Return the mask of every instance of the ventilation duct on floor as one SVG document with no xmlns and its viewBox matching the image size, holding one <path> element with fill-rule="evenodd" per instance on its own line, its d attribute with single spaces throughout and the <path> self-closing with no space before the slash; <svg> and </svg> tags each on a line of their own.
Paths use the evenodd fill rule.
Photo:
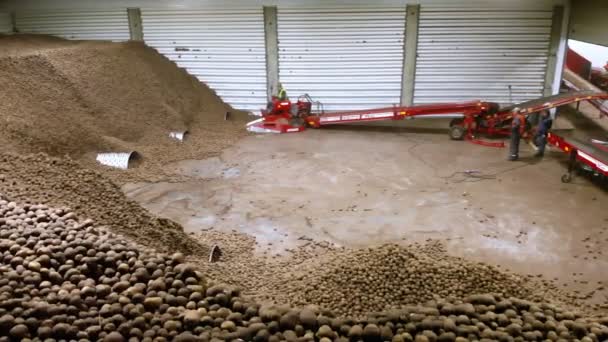
<svg viewBox="0 0 608 342">
<path fill-rule="evenodd" d="M 119 152 L 103 153 L 99 153 L 96 158 L 97 162 L 104 165 L 125 170 L 134 165 L 136 161 L 140 159 L 140 155 L 135 150 L 130 152 Z"/>
<path fill-rule="evenodd" d="M 186 137 L 189 133 L 188 131 L 174 131 L 176 132 L 171 132 L 169 133 L 169 137 L 179 141 L 184 141 Z"/>
<path fill-rule="evenodd" d="M 211 250 L 210 252 L 209 259 L 209 263 L 211 263 L 218 262 L 223 254 L 223 253 L 219 246 L 218 245 L 214 245 Z"/>
</svg>

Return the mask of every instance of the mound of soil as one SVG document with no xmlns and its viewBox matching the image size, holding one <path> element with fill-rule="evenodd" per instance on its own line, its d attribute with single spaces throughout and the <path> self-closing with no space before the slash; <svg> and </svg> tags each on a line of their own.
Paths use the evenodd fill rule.
<svg viewBox="0 0 608 342">
<path fill-rule="evenodd" d="M 473 294 L 492 293 L 534 301 L 553 302 L 566 307 L 583 307 L 581 298 L 572 293 L 561 290 L 549 280 L 510 273 L 492 265 L 470 261 L 449 255 L 441 242 L 432 240 L 425 244 L 414 244 L 403 246 L 390 244 L 362 249 L 337 248 L 326 242 L 315 242 L 291 251 L 290 256 L 266 258 L 255 255 L 255 238 L 241 234 L 207 231 L 194 237 L 203 245 L 219 244 L 225 253 L 219 262 L 211 264 L 194 259 L 202 270 L 213 279 L 243 288 L 246 294 L 263 303 L 288 303 L 293 306 L 315 305 L 344 317 L 363 317 L 372 312 L 397 309 L 443 299 L 462 300 Z"/>
<path fill-rule="evenodd" d="M 471 295 L 460 301 L 440 301 L 374 314 L 362 319 L 335 317 L 334 313 L 311 306 L 304 308 L 293 308 L 286 305 L 259 305 L 241 296 L 238 289 L 208 283 L 205 275 L 186 263 L 182 254 L 165 255 L 148 250 L 107 231 L 92 220 L 80 220 L 70 209 L 14 202 L 0 194 L 0 273 L 0 329 L 4 341 L 48 340 L 135 341 L 380 341 L 605 341 L 608 336 L 607 318 L 592 318 L 545 303 L 538 303 L 492 294 Z"/>
<path fill-rule="evenodd" d="M 172 253 L 176 251 L 197 255 L 208 255 L 208 249 L 200 245 L 184 233 L 181 226 L 167 219 L 155 217 L 136 203 L 127 199 L 118 186 L 99 173 L 82 167 L 77 163 L 67 158 L 52 158 L 42 154 L 29 154 L 24 156 L 8 153 L 0 153 L 0 193 L 16 200 L 32 203 L 43 203 L 55 206 L 68 207 L 77 213 L 93 219 L 99 224 L 107 227 L 113 232 L 122 234 L 141 244 L 158 250 Z"/>
<path fill-rule="evenodd" d="M 215 155 L 245 134 L 243 121 L 244 114 L 229 107 L 212 90 L 159 53 L 139 42 L 114 43 L 108 42 L 70 41 L 44 36 L 0 36 L 0 102 L 0 142 L 6 151 L 22 153 L 43 152 L 55 156 L 68 155 L 96 167 L 95 157 L 98 152 L 123 152 L 136 150 L 143 155 L 145 167 L 125 172 L 107 172 L 118 182 L 166 176 L 161 167 L 163 163 L 183 159 L 200 159 Z M 182 144 L 169 138 L 169 131 L 190 131 L 188 140 Z M 224 121 L 225 112 L 231 112 L 233 121 Z"/>
</svg>

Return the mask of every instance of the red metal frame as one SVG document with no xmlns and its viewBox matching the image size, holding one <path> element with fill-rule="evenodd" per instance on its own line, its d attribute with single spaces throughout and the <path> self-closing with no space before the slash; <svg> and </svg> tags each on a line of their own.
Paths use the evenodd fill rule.
<svg viewBox="0 0 608 342">
<path fill-rule="evenodd" d="M 476 102 L 454 103 L 447 103 L 412 106 L 398 106 L 388 107 L 366 110 L 360 110 L 336 112 L 332 112 L 318 115 L 312 114 L 306 117 L 306 122 L 312 127 L 318 128 L 322 126 L 348 123 L 377 121 L 394 120 L 402 120 L 408 118 L 440 115 L 447 117 L 456 115 L 464 117 L 472 115 L 478 115 L 483 113 L 490 109 L 492 104 L 486 102 L 474 101 Z"/>
<path fill-rule="evenodd" d="M 592 68 L 592 63 L 584 57 L 579 54 L 570 48 L 569 47 L 567 51 L 566 62 L 565 61 L 566 67 L 583 78 L 589 80 L 590 75 Z"/>
<path fill-rule="evenodd" d="M 576 161 L 586 165 L 592 169 L 593 171 L 608 177 L 608 160 L 605 156 L 599 155 L 588 148 L 579 144 L 575 145 L 575 143 L 567 138 L 554 133 L 548 133 L 548 143 L 567 153 L 576 153 Z M 599 144 L 592 144 L 594 147 L 608 152 L 607 148 Z"/>
<path fill-rule="evenodd" d="M 590 103 L 590 104 L 600 111 L 600 115 L 608 117 L 608 104 L 607 104 L 601 99 L 595 99 L 587 101 Z M 573 90 L 577 92 L 580 92 L 578 87 L 577 87 L 572 83 L 564 79 L 563 84 L 569 89 Z"/>
<path fill-rule="evenodd" d="M 248 126 L 254 126 L 263 132 L 264 131 L 280 133 L 290 133 L 303 131 L 306 127 L 298 122 L 294 122 L 295 119 L 291 112 L 292 108 L 292 103 L 288 100 L 282 100 L 276 97 L 272 97 L 270 104 L 271 108 L 267 109 L 261 111 L 263 118 L 255 121 L 248 124 Z"/>
<path fill-rule="evenodd" d="M 302 131 L 307 127 L 318 128 L 328 125 L 393 120 L 402 120 L 407 118 L 426 117 L 459 118 L 450 126 L 461 126 L 465 131 L 464 139 L 483 146 L 504 147 L 504 142 L 492 142 L 481 140 L 476 137 L 482 134 L 489 136 L 510 136 L 510 124 L 515 112 L 527 115 L 581 101 L 599 101 L 608 99 L 608 93 L 601 93 L 584 91 L 563 94 L 541 98 L 511 106 L 502 108 L 497 103 L 478 101 L 455 103 L 444 103 L 409 106 L 395 106 L 364 110 L 313 113 L 310 97 L 306 96 L 300 97 L 294 109 L 290 100 L 280 100 L 273 97 L 271 111 L 262 111 L 263 119 L 252 122 L 248 126 L 278 133 L 298 132 Z"/>
</svg>

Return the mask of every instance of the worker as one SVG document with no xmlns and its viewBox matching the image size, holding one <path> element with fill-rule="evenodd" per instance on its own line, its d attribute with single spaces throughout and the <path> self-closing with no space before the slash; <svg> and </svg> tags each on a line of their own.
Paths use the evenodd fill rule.
<svg viewBox="0 0 608 342">
<path fill-rule="evenodd" d="M 279 82 L 278 87 L 278 96 L 277 96 L 280 101 L 284 101 L 287 99 L 287 95 L 286 91 L 283 87 L 282 83 Z"/>
<path fill-rule="evenodd" d="M 519 148 L 520 140 L 525 131 L 526 123 L 526 117 L 520 113 L 520 109 L 516 107 L 512 112 L 513 114 L 512 119 L 510 139 L 510 149 L 509 160 L 514 161 L 518 160 L 519 156 Z"/>
<path fill-rule="evenodd" d="M 544 155 L 545 147 L 547 143 L 547 135 L 552 126 L 553 120 L 549 111 L 545 110 L 540 112 L 540 119 L 535 136 L 534 141 L 537 148 L 536 157 L 543 157 Z"/>
</svg>

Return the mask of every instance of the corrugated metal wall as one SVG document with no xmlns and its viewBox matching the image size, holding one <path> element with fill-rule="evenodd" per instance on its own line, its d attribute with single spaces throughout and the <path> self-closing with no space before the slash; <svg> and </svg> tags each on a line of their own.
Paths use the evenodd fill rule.
<svg viewBox="0 0 608 342">
<path fill-rule="evenodd" d="M 394 8 L 366 8 L 278 9 L 279 61 L 280 79 L 290 96 L 308 93 L 315 99 L 324 103 L 326 110 L 347 109 L 358 109 L 397 104 L 400 100 L 405 22 L 405 6 Z"/>
<path fill-rule="evenodd" d="M 259 7 L 254 9 L 216 10 L 185 10 L 151 9 L 142 8 L 142 18 L 145 42 L 172 60 L 215 90 L 222 99 L 236 108 L 255 110 L 265 107 L 266 99 L 266 72 L 263 9 Z"/>
<path fill-rule="evenodd" d="M 7 33 L 12 32 L 12 25 L 11 21 L 10 14 L 9 12 L 4 12 L 0 11 L 0 33 Z"/>
<path fill-rule="evenodd" d="M 421 5 L 418 44 L 414 103 L 479 99 L 501 102 L 516 102 L 542 96 L 550 41 L 552 7 L 548 3 L 506 8 Z M 279 73 L 280 79 L 291 96 L 307 93 L 324 103 L 326 110 L 367 108 L 400 103 L 402 83 L 403 51 L 405 23 L 405 7 L 340 7 L 333 1 L 314 8 L 278 7 Z M 266 105 L 266 68 L 264 38 L 263 7 L 253 8 L 178 9 L 142 7 L 144 41 L 217 91 L 222 98 L 236 108 L 256 110 Z M 120 41 L 129 39 L 129 28 L 126 8 L 101 6 L 100 9 L 62 10 L 17 10 L 16 22 L 19 32 L 51 34 L 71 39 L 99 39 Z M 0 14 L 0 30 L 10 30 L 10 16 Z"/>
<path fill-rule="evenodd" d="M 129 40 L 129 27 L 126 9 L 121 9 L 98 10 L 51 10 L 29 11 L 17 11 L 16 16 L 16 24 L 18 32 L 27 33 L 36 33 L 53 35 L 69 39 L 98 40 L 103 40 L 122 41 Z"/>
<path fill-rule="evenodd" d="M 420 15 L 417 66 L 414 103 L 421 103 L 475 99 L 481 98 L 489 101 L 504 102 L 517 102 L 542 96 L 549 47 L 552 18 L 552 7 L 545 10 L 515 10 L 456 8 L 443 8 L 422 6 Z"/>
</svg>

